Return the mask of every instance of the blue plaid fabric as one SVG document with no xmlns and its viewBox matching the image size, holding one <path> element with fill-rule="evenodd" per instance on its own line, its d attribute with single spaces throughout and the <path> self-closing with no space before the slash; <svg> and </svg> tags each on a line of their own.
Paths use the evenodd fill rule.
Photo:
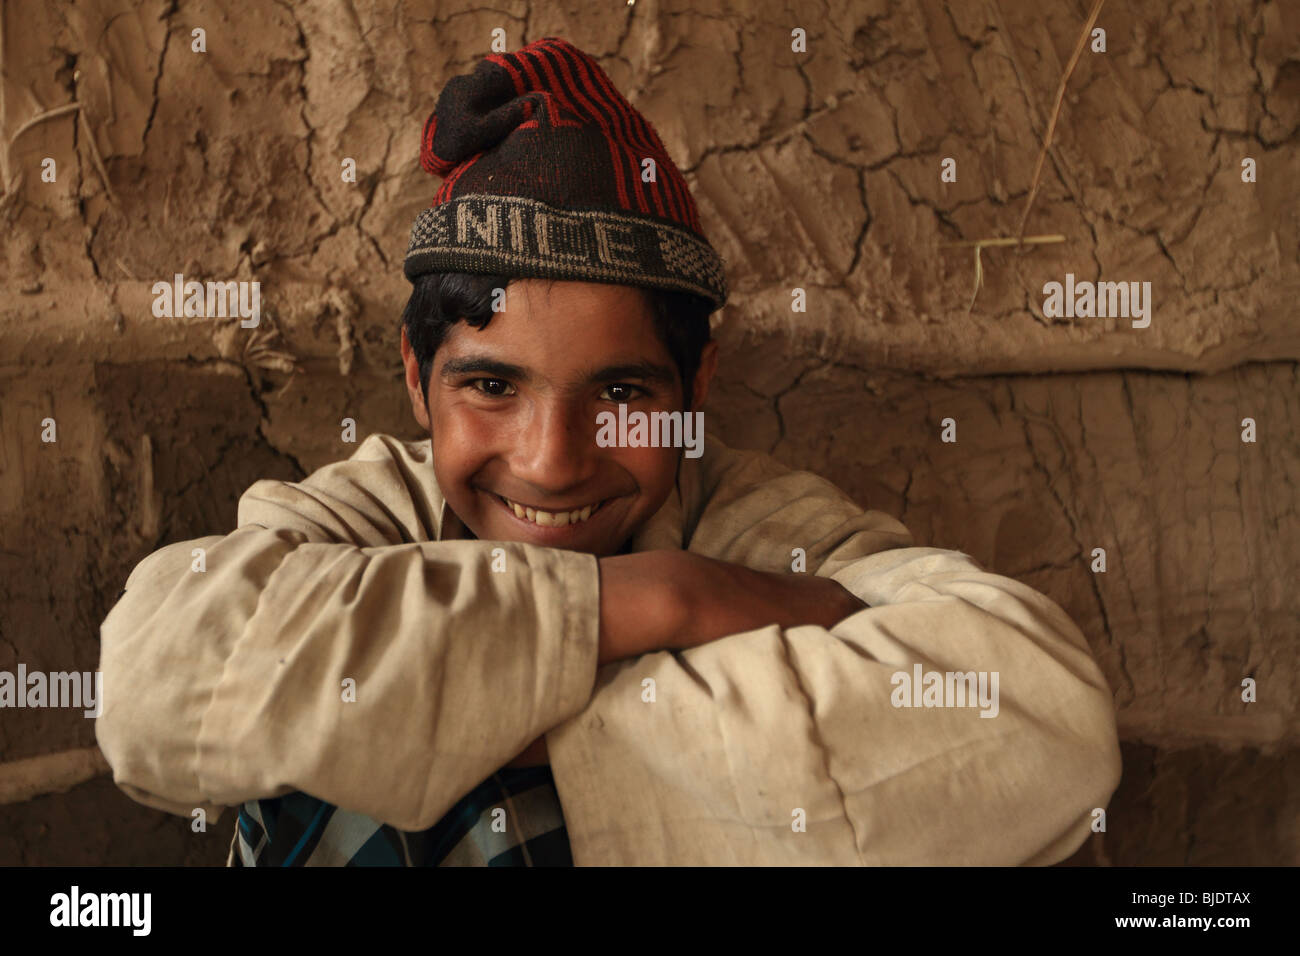
<svg viewBox="0 0 1300 956">
<path fill-rule="evenodd" d="M 240 807 L 227 866 L 573 866 L 573 861 L 560 803 L 549 765 L 522 768 L 503 768 L 462 798 L 434 827 L 421 831 L 403 831 L 297 791 L 278 798 L 249 801 Z"/>
</svg>

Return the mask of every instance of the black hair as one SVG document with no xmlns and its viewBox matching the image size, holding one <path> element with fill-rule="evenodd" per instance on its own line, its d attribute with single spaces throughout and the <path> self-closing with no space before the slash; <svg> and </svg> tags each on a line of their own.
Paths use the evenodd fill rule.
<svg viewBox="0 0 1300 956">
<path fill-rule="evenodd" d="M 510 276 L 452 273 L 434 273 L 417 276 L 402 316 L 408 340 L 418 361 L 422 394 L 426 401 L 434 356 L 454 322 L 463 320 L 476 329 L 484 329 L 493 317 L 492 302 L 495 289 L 505 289 L 515 277 Z M 686 409 L 691 408 L 694 378 L 700 364 L 702 349 L 712 339 L 708 318 L 714 308 L 709 301 L 689 293 L 641 288 L 651 309 L 656 332 L 675 363 L 682 380 Z"/>
</svg>

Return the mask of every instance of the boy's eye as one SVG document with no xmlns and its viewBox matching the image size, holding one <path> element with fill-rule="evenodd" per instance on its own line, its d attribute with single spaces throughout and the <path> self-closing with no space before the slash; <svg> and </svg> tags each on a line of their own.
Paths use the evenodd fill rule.
<svg viewBox="0 0 1300 956">
<path fill-rule="evenodd" d="M 644 390 L 638 387 L 624 383 L 615 383 L 605 387 L 601 394 L 603 399 L 621 404 L 631 401 L 644 394 Z"/>
<path fill-rule="evenodd" d="M 514 387 L 509 383 L 503 380 L 488 378 L 473 379 L 469 384 L 473 389 L 483 394 L 495 397 L 507 396 L 514 393 Z"/>
</svg>

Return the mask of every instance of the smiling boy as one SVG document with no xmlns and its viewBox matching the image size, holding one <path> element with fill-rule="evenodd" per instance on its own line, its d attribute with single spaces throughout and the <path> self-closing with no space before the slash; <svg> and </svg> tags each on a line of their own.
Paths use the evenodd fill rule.
<svg viewBox="0 0 1300 956">
<path fill-rule="evenodd" d="M 403 315 L 401 351 L 413 413 L 430 439 L 413 443 L 373 434 L 350 456 L 296 483 L 259 481 L 241 497 L 236 531 L 166 546 L 138 564 L 102 630 L 106 701 L 96 732 L 120 788 L 139 801 L 188 816 L 192 807 L 241 806 L 229 860 L 232 865 L 1052 863 L 1076 850 L 1119 780 L 1118 744 L 1109 692 L 1081 634 L 1056 604 L 1021 583 L 984 571 L 963 553 L 918 547 L 897 520 L 859 507 L 825 480 L 707 438 L 698 459 L 678 447 L 597 438 L 609 414 L 700 412 L 719 360 L 707 319 L 727 298 L 720 260 L 705 238 L 688 188 L 651 127 L 586 53 L 548 37 L 450 80 L 424 130 L 421 164 L 444 182 L 413 228 L 404 269 L 414 288 Z M 921 710 L 891 702 L 895 675 L 923 668 L 995 678 L 1005 700 L 986 715 L 926 693 Z M 192 548 L 205 548 L 206 572 L 191 571 Z"/>
<path fill-rule="evenodd" d="M 594 434 L 598 415 L 623 404 L 644 412 L 682 410 L 686 391 L 680 372 L 656 330 L 647 298 L 635 287 L 500 278 L 506 291 L 504 312 L 477 331 L 462 323 L 452 325 L 436 354 L 426 402 L 419 364 L 403 330 L 403 354 L 415 417 L 432 437 L 435 478 L 452 511 L 482 540 L 516 540 L 604 556 L 613 555 L 660 509 L 676 482 L 680 448 L 600 448 Z M 697 403 L 703 403 L 716 364 L 717 344 L 709 341 L 692 361 L 698 365 L 692 388 Z M 409 321 L 420 322 L 418 293 Z"/>
</svg>

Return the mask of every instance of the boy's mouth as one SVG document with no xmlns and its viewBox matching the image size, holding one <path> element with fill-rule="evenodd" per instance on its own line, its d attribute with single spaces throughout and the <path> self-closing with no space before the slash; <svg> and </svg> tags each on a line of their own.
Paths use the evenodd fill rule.
<svg viewBox="0 0 1300 956">
<path fill-rule="evenodd" d="M 594 503 L 570 509 L 551 511 L 541 509 L 519 503 L 498 494 L 496 496 L 516 518 L 539 527 L 556 528 L 582 524 L 599 511 L 610 499 L 603 499 Z"/>
</svg>

